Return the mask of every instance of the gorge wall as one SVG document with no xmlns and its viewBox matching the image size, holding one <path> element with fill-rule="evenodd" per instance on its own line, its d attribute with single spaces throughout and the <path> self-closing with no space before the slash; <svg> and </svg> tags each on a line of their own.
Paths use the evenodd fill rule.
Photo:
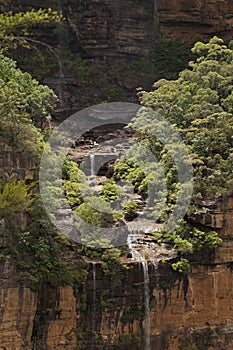
<svg viewBox="0 0 233 350">
<path fill-rule="evenodd" d="M 71 2 L 68 7 L 68 16 L 70 23 L 76 34 L 82 50 L 86 53 L 88 57 L 109 57 L 121 55 L 135 55 L 148 52 L 155 47 L 159 32 L 166 37 L 173 40 L 178 39 L 188 42 L 194 41 L 198 38 L 206 39 L 216 35 L 230 41 L 233 37 L 233 3 L 229 0 L 218 1 L 214 0 L 208 1 L 200 0 L 196 1 L 158 0 L 151 0 L 147 1 L 139 0 L 130 0 L 126 1 L 118 0 L 103 0 L 94 2 L 89 0 L 85 2 L 85 6 L 81 1 L 78 6 Z"/>
<path fill-rule="evenodd" d="M 72 285 L 56 287 L 45 285 L 40 290 L 34 291 L 21 281 L 10 255 L 6 259 L 0 256 L 0 350 L 7 350 L 69 350 L 80 349 L 87 350 L 100 348 L 122 350 L 142 350 L 144 345 L 144 330 L 146 325 L 144 301 L 145 296 L 143 271 L 138 263 L 132 264 L 131 260 L 124 257 L 122 262 L 129 267 L 117 282 L 106 279 L 101 261 L 86 260 L 85 264 L 88 274 L 85 282 L 82 287 L 76 288 Z M 149 288 L 151 347 L 155 350 L 175 350 L 193 346 L 193 350 L 231 350 L 233 346 L 233 284 L 232 279 L 233 257 L 233 198 L 229 197 L 214 203 L 205 203 L 199 213 L 191 219 L 204 227 L 217 229 L 224 239 L 223 246 L 215 251 L 212 256 L 194 258 L 190 275 L 178 275 L 162 265 L 157 269 L 153 264 L 149 264 Z M 233 20 L 233 1 L 176 1 L 158 0 L 155 7 L 153 1 L 133 0 L 126 2 L 114 0 L 87 1 L 81 5 L 79 1 L 70 1 L 65 3 L 68 21 L 76 36 L 80 51 L 84 57 L 105 59 L 115 56 L 131 56 L 150 51 L 154 46 L 157 22 L 155 15 L 156 9 L 160 31 L 168 38 L 179 38 L 185 41 L 193 40 L 197 34 L 206 37 L 216 34 L 231 40 Z M 13 175 L 31 180 L 36 166 L 33 161 L 22 153 L 14 155 L 8 146 L 1 144 L 0 168 L 7 172 L 11 170 Z M 80 95 L 74 103 L 74 91 L 81 87 L 80 79 L 66 74 L 62 79 L 62 85 L 74 86 L 74 89 L 66 99 L 66 104 L 72 105 L 72 110 L 76 110 L 91 102 L 80 101 Z M 131 93 L 141 81 L 142 76 L 133 74 L 126 76 L 118 76 L 117 85 L 124 85 Z M 8 9 L 31 7 L 41 7 L 41 1 L 8 1 Z M 47 77 L 47 81 L 55 88 L 61 83 L 61 77 Z M 4 249 L 6 242 L 0 227 L 0 248 Z M 99 80 L 96 71 L 90 71 L 93 80 Z M 76 256 L 71 252 L 68 260 L 75 263 Z M 95 86 L 91 91 L 93 97 L 97 92 L 99 86 Z M 112 69 L 107 77 L 111 80 L 115 76 Z M 51 2 L 51 6 L 57 6 L 57 1 Z M 96 269 L 95 280 L 93 272 L 94 264 Z"/>
<path fill-rule="evenodd" d="M 27 10 L 32 8 L 49 7 L 63 10 L 70 26 L 75 33 L 81 49 L 88 57 L 114 57 L 124 55 L 136 55 L 140 53 L 145 53 L 154 48 L 157 34 L 158 31 L 167 38 L 174 39 L 179 39 L 190 42 L 194 40 L 198 37 L 209 38 L 215 34 L 227 40 L 231 40 L 233 36 L 233 4 L 231 0 L 211 0 L 207 1 L 203 0 L 192 1 L 162 0 L 130 0 L 126 1 L 120 0 L 101 0 L 69 1 L 65 0 L 61 1 L 51 0 L 43 4 L 37 0 L 29 1 L 15 1 L 8 0 L 0 2 L 1 10 Z"/>
<path fill-rule="evenodd" d="M 119 350 L 141 350 L 145 348 L 145 330 L 148 325 L 147 314 L 145 307 L 145 281 L 141 262 L 133 263 L 126 253 L 121 262 L 128 267 L 123 273 L 119 273 L 117 280 L 104 272 L 105 267 L 100 259 L 84 258 L 82 269 L 88 272 L 84 284 L 53 287 L 47 283 L 38 290 L 32 290 L 20 277 L 10 255 L 0 258 L 0 340 L 0 349 L 5 350 L 66 350 L 114 349 Z M 210 350 L 231 350 L 233 346 L 233 282 L 232 278 L 233 258 L 233 197 L 229 196 L 214 202 L 206 201 L 197 215 L 191 219 L 203 226 L 218 230 L 225 243 L 210 256 L 194 257 L 190 274 L 186 275 L 177 274 L 162 262 L 157 266 L 149 262 L 149 277 L 148 304 L 150 308 L 150 345 L 153 350 L 201 349 Z M 33 170 L 35 165 L 22 153 L 17 155 L 17 173 L 19 178 L 24 176 L 27 169 Z M 65 258 L 72 264 L 77 264 L 77 273 L 81 268 L 77 263 L 77 255 L 72 248 Z M 7 244 L 7 239 L 0 226 L 0 248 L 3 249 Z M 9 149 L 2 147 L 3 159 L 13 159 Z M 6 164 L 1 160 L 1 169 L 7 169 Z"/>
<path fill-rule="evenodd" d="M 178 38 L 185 41 L 191 41 L 198 37 L 208 38 L 214 35 L 220 36 L 227 40 L 232 40 L 233 34 L 233 4 L 231 0 L 224 0 L 220 1 L 212 0 L 208 1 L 202 0 L 193 1 L 159 0 L 157 1 L 158 7 L 158 11 L 160 30 L 166 37 L 173 39 Z"/>
<path fill-rule="evenodd" d="M 159 31 L 166 37 L 172 39 L 179 39 L 190 42 L 194 40 L 198 37 L 209 38 L 215 34 L 227 40 L 231 40 L 233 35 L 233 4 L 231 0 L 211 0 L 207 1 L 203 0 L 192 1 L 162 0 L 130 0 L 126 1 L 120 0 L 99 0 L 71 1 L 63 0 L 61 1 L 51 0 L 43 4 L 37 0 L 29 1 L 15 1 L 7 0 L 0 2 L 1 10 L 27 10 L 32 8 L 49 7 L 63 10 L 67 18 L 69 24 L 75 33 L 81 49 L 88 57 L 115 57 L 119 55 L 136 55 L 140 53 L 145 53 L 152 49 L 155 45 L 156 35 L 155 31 Z"/>
<path fill-rule="evenodd" d="M 104 278 L 101 263 L 96 263 L 96 272 L 95 291 L 93 281 L 93 262 L 86 263 L 89 273 L 82 291 L 77 291 L 71 286 L 53 288 L 46 286 L 39 292 L 33 291 L 26 287 L 20 286 L 16 273 L 10 262 L 1 263 L 1 288 L 0 301 L 1 309 L 0 320 L 1 324 L 0 329 L 1 349 L 10 350 L 36 349 L 43 350 L 68 349 L 72 350 L 76 348 L 81 349 L 143 349 L 143 337 L 145 324 L 144 295 L 144 282 L 142 270 L 138 264 L 132 264 L 128 261 L 130 269 L 117 285 L 111 283 Z M 233 346 L 233 314 L 232 301 L 233 297 L 232 266 L 232 260 L 233 246 L 232 241 L 226 241 L 211 260 L 194 264 L 191 272 L 188 276 L 178 277 L 170 271 L 155 271 L 152 265 L 149 265 L 150 289 L 150 316 L 151 346 L 153 350 L 178 350 L 193 345 L 193 349 L 218 350 L 231 350 Z"/>
</svg>

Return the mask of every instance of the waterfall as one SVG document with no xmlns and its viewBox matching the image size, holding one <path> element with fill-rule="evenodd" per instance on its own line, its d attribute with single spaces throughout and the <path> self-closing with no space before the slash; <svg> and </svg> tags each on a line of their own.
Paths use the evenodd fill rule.
<svg viewBox="0 0 233 350">
<path fill-rule="evenodd" d="M 151 349 L 150 342 L 150 295 L 149 282 L 149 278 L 148 263 L 145 257 L 138 251 L 133 247 L 133 242 L 141 236 L 138 234 L 129 234 L 127 240 L 128 246 L 132 255 L 133 260 L 139 260 L 143 270 L 144 294 L 145 319 L 145 350 L 149 350 Z"/>
<path fill-rule="evenodd" d="M 94 176 L 95 174 L 95 156 L 94 154 L 90 154 L 90 172 L 91 174 L 89 175 Z"/>
<path fill-rule="evenodd" d="M 92 327 L 92 349 L 94 349 L 95 340 L 96 324 L 96 262 L 92 262 L 92 271 L 93 289 L 93 310 Z"/>
<path fill-rule="evenodd" d="M 148 264 L 146 260 L 141 262 L 143 268 L 144 282 L 144 294 L 145 314 L 145 319 L 146 323 L 145 328 L 145 350 L 150 350 L 150 306 L 149 301 L 150 303 L 150 297 L 149 292 L 150 294 L 149 285 L 149 277 Z"/>
<path fill-rule="evenodd" d="M 96 264 L 95 262 L 91 263 L 93 264 L 93 311 L 94 311 L 93 313 L 95 317 L 96 305 Z"/>
</svg>

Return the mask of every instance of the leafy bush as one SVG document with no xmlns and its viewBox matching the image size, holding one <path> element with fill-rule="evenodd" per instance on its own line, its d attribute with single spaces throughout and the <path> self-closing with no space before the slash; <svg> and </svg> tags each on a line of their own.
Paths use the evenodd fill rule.
<svg viewBox="0 0 233 350">
<path fill-rule="evenodd" d="M 103 199 L 110 202 L 115 200 L 118 199 L 118 189 L 116 184 L 112 179 L 105 181 L 101 195 Z"/>
<path fill-rule="evenodd" d="M 180 260 L 175 263 L 172 264 L 172 266 L 173 270 L 174 270 L 180 273 L 189 273 L 190 271 L 190 264 L 188 260 L 184 258 L 181 258 Z"/>
<path fill-rule="evenodd" d="M 137 211 L 138 206 L 137 202 L 133 201 L 129 201 L 131 202 L 124 203 L 123 206 L 123 213 L 126 220 L 132 220 L 136 217 L 138 216 Z"/>
<path fill-rule="evenodd" d="M 150 92 L 142 91 L 139 92 L 139 97 L 142 104 L 148 107 L 152 107 L 170 122 L 177 127 L 190 151 L 193 162 L 193 166 L 195 179 L 194 183 L 195 187 L 194 200 L 196 195 L 204 197 L 209 196 L 213 196 L 217 193 L 225 194 L 229 188 L 227 185 L 232 177 L 232 130 L 233 126 L 232 109 L 232 100 L 231 77 L 233 50 L 230 43 L 228 47 L 224 43 L 222 39 L 215 37 L 205 44 L 197 42 L 192 50 L 197 59 L 189 63 L 190 68 L 185 70 L 180 73 L 180 77 L 176 80 L 170 81 L 164 79 L 160 80 L 154 84 L 155 90 Z M 142 119 L 138 118 L 132 123 L 132 127 L 141 132 L 144 132 L 144 138 L 146 138 L 151 149 L 158 148 L 156 141 L 149 137 L 145 132 L 145 125 L 150 125 L 148 129 L 152 130 L 153 120 L 147 120 L 145 124 Z M 163 162 L 169 157 L 167 152 L 163 153 L 163 157 L 157 153 L 159 160 Z M 140 131 L 138 128 L 139 124 L 141 127 Z"/>
<path fill-rule="evenodd" d="M 29 209 L 33 201 L 33 196 L 31 190 L 33 184 L 27 185 L 24 180 L 17 181 L 16 179 L 12 179 L 5 183 L 0 183 L 0 217 L 9 220 L 14 216 L 19 213 L 23 213 Z"/>
</svg>

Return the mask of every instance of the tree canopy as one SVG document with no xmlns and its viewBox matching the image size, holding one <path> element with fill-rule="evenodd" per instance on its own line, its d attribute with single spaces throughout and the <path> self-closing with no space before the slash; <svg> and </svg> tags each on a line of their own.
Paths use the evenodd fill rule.
<svg viewBox="0 0 233 350">
<path fill-rule="evenodd" d="M 48 29 L 61 22 L 62 18 L 61 14 L 50 9 L 46 10 L 41 9 L 37 11 L 20 12 L 16 13 L 8 12 L 0 14 L 0 117 L 0 132 L 2 141 L 9 144 L 13 147 L 22 150 L 34 151 L 41 137 L 40 129 L 44 121 L 49 119 L 52 109 L 57 98 L 51 89 L 41 84 L 36 80 L 27 72 L 23 72 L 17 67 L 17 63 L 10 58 L 6 57 L 6 53 L 20 45 L 30 47 L 35 40 L 35 33 L 39 34 L 45 26 Z"/>
<path fill-rule="evenodd" d="M 189 68 L 181 72 L 177 80 L 169 81 L 164 79 L 157 81 L 154 85 L 154 90 L 149 92 L 145 91 L 139 91 L 139 97 L 142 104 L 155 110 L 177 127 L 190 152 L 194 172 L 195 188 L 194 199 L 198 200 L 204 197 L 220 194 L 225 194 L 232 189 L 233 140 L 233 58 L 232 41 L 227 45 L 224 44 L 223 40 L 217 37 L 213 37 L 208 43 L 197 42 L 191 51 L 196 55 L 196 60 L 189 62 Z"/>
<path fill-rule="evenodd" d="M 41 33 L 44 28 L 48 29 L 61 22 L 62 18 L 62 15 L 56 11 L 41 9 L 37 11 L 31 10 L 31 11 L 15 13 L 10 12 L 0 13 L 0 49 L 4 51 L 8 51 L 9 49 L 13 49 L 20 45 L 23 46 L 30 47 L 34 41 L 35 34 Z"/>
</svg>

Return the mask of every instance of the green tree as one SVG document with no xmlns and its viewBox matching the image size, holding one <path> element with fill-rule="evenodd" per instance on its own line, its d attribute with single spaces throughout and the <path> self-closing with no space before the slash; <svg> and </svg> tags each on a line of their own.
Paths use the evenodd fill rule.
<svg viewBox="0 0 233 350">
<path fill-rule="evenodd" d="M 32 185 L 26 185 L 24 180 L 17 181 L 16 179 L 12 179 L 4 185 L 0 183 L 0 218 L 6 219 L 12 217 L 16 214 L 24 212 L 29 209 L 33 201 L 33 198 L 31 190 Z"/>
<path fill-rule="evenodd" d="M 189 214 L 200 206 L 204 198 L 214 198 L 220 195 L 225 195 L 232 191 L 233 157 L 233 110 L 232 106 L 233 98 L 233 74 L 233 41 L 226 46 L 221 38 L 213 37 L 207 44 L 197 42 L 192 50 L 195 60 L 189 62 L 189 67 L 181 72 L 177 80 L 169 81 L 163 78 L 155 83 L 153 92 L 140 90 L 138 94 L 141 104 L 152 109 L 163 118 L 155 118 L 155 113 L 150 113 L 143 108 L 128 126 L 141 134 L 140 142 L 148 148 L 156 157 L 164 170 L 167 190 L 165 205 L 160 215 L 160 219 L 163 223 L 170 214 L 181 189 L 175 164 L 173 160 L 174 152 L 179 152 L 175 143 L 170 142 L 166 147 L 153 136 L 155 130 L 157 135 L 166 135 L 166 119 L 178 130 L 189 152 L 193 167 L 194 177 L 194 190 L 192 204 L 189 210 Z M 204 232 L 188 224 L 188 216 L 173 233 L 162 232 L 154 234 L 157 241 L 172 243 L 181 259 L 178 264 L 174 264 L 173 268 L 179 271 L 188 271 L 187 255 L 193 252 L 200 251 L 205 252 L 218 246 L 223 242 L 216 232 Z M 133 169 L 129 170 L 126 162 L 116 167 L 117 172 L 127 177 L 130 171 L 136 173 Z M 144 179 L 139 180 L 138 188 L 142 187 Z"/>
<path fill-rule="evenodd" d="M 25 12 L 21 12 L 13 14 L 12 12 L 6 12 L 0 14 L 0 49 L 6 51 L 10 49 L 14 49 L 18 46 L 31 47 L 39 42 L 35 39 L 35 35 L 39 32 L 40 34 L 44 27 L 48 30 L 52 28 L 55 25 L 61 22 L 62 18 L 62 15 L 56 11 L 41 9 L 37 11 L 32 10 Z"/>
<path fill-rule="evenodd" d="M 230 189 L 228 184 L 232 178 L 232 167 L 233 145 L 232 141 L 233 125 L 232 105 L 233 97 L 232 89 L 233 85 L 232 73 L 233 71 L 233 46 L 231 42 L 226 46 L 221 38 L 215 37 L 205 44 L 198 41 L 192 50 L 197 60 L 189 62 L 189 68 L 181 72 L 179 78 L 174 81 L 160 80 L 154 84 L 154 90 L 149 92 L 145 91 L 139 91 L 139 97 L 142 104 L 155 110 L 177 127 L 191 153 L 193 164 L 195 179 L 195 191 L 196 199 L 201 199 L 199 197 L 214 196 L 218 193 L 225 193 Z M 132 126 L 137 128 L 141 124 L 141 132 L 146 124 L 142 119 L 134 122 Z M 149 140 L 148 135 L 147 138 L 151 148 L 158 148 L 154 140 Z M 163 157 L 163 161 L 167 159 L 167 151 Z M 147 125 L 151 125 L 151 121 L 147 121 Z"/>
<path fill-rule="evenodd" d="M 41 137 L 40 130 L 38 127 L 42 127 L 44 121 L 48 120 L 50 117 L 50 113 L 56 100 L 56 97 L 52 90 L 46 86 L 39 84 L 39 82 L 32 78 L 30 74 L 22 72 L 17 66 L 16 62 L 8 58 L 1 53 L 0 54 L 0 111 L 1 115 L 0 124 L 0 132 L 2 140 L 15 148 L 32 151 L 38 143 Z"/>
</svg>

